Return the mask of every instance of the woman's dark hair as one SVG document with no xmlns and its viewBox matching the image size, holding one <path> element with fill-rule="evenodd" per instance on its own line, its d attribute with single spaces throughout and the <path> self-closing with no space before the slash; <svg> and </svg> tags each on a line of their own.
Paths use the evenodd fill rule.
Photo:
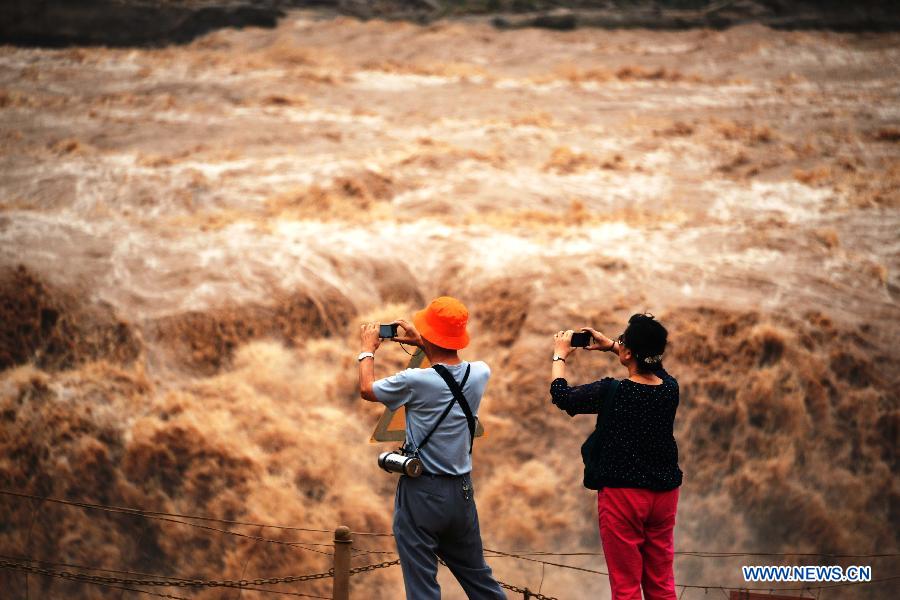
<svg viewBox="0 0 900 600">
<path fill-rule="evenodd" d="M 636 359 L 638 371 L 644 373 L 652 372 L 662 367 L 661 357 L 665 350 L 667 341 L 667 329 L 650 314 L 634 314 L 630 318 L 626 329 L 622 336 L 622 343 L 632 352 Z"/>
</svg>

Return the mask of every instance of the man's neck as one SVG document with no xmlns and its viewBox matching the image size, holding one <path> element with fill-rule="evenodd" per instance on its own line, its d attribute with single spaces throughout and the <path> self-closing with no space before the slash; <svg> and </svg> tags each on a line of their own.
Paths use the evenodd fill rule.
<svg viewBox="0 0 900 600">
<path fill-rule="evenodd" d="M 437 364 L 437 363 L 449 365 L 456 365 L 462 362 L 457 352 L 447 352 L 433 351 L 426 354 L 431 364 Z"/>
</svg>

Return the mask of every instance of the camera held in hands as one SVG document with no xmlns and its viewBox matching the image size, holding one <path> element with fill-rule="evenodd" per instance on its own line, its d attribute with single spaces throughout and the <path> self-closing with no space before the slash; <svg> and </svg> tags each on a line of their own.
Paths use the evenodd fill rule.
<svg viewBox="0 0 900 600">
<path fill-rule="evenodd" d="M 400 473 L 412 478 L 419 477 L 423 471 L 422 461 L 416 454 L 410 453 L 405 447 L 401 447 L 397 451 L 381 453 L 378 458 L 378 466 L 388 472 Z"/>
<path fill-rule="evenodd" d="M 591 344 L 592 338 L 591 334 L 587 332 L 582 332 L 578 333 L 573 333 L 570 344 L 572 348 L 580 347 L 584 348 Z"/>
<path fill-rule="evenodd" d="M 396 337 L 398 332 L 398 324 L 379 324 L 379 337 L 383 339 L 388 339 Z"/>
</svg>

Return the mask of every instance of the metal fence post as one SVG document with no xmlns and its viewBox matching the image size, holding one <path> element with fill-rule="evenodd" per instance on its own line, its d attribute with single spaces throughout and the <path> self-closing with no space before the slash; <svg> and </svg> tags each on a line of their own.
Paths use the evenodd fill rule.
<svg viewBox="0 0 900 600">
<path fill-rule="evenodd" d="M 352 537 L 350 529 L 346 526 L 340 526 L 335 530 L 334 541 L 333 567 L 334 571 L 333 586 L 333 594 L 332 596 L 334 600 L 349 600 L 349 594 L 350 564 L 352 545 Z"/>
</svg>

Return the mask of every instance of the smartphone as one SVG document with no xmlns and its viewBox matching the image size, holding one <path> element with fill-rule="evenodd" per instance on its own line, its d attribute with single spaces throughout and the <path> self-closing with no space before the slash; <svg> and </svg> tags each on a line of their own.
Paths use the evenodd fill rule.
<svg viewBox="0 0 900 600">
<path fill-rule="evenodd" d="M 398 324 L 379 324 L 379 337 L 384 339 L 393 338 L 397 336 L 398 328 Z"/>
<path fill-rule="evenodd" d="M 590 333 L 586 332 L 580 332 L 578 333 L 573 333 L 571 340 L 571 347 L 586 347 L 591 344 L 592 337 Z"/>
</svg>

